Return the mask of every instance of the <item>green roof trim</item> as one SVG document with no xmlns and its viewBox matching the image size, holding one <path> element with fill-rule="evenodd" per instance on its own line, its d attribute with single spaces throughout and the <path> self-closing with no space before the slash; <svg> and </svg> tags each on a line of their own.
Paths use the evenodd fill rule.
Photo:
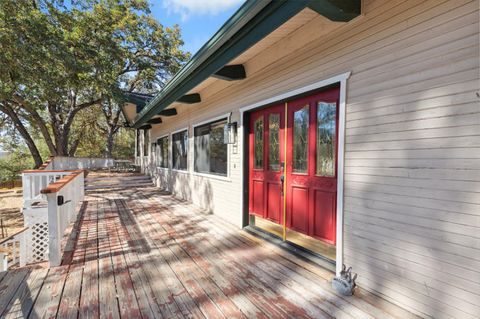
<svg viewBox="0 0 480 319">
<path fill-rule="evenodd" d="M 334 21 L 348 21 L 360 14 L 360 0 L 348 0 L 344 1 L 334 0 L 248 0 L 240 8 L 191 59 L 167 84 L 142 110 L 135 119 L 133 127 L 137 128 L 164 109 L 179 99 L 242 53 L 258 42 L 306 7 L 309 7 L 330 19 Z M 351 8 L 358 8 L 358 13 L 351 12 Z M 359 3 L 356 7 L 351 3 Z"/>
</svg>

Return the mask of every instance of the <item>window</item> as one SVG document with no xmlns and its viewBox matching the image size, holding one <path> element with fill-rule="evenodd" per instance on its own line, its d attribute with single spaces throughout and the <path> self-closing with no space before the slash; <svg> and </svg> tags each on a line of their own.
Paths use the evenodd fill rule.
<svg viewBox="0 0 480 319">
<path fill-rule="evenodd" d="M 224 143 L 224 126 L 226 123 L 226 119 L 218 121 L 196 127 L 194 133 L 195 148 L 194 167 L 195 172 L 204 173 L 208 173 L 227 176 L 227 164 L 228 145 Z"/>
<path fill-rule="evenodd" d="M 268 155 L 269 155 L 268 163 L 270 171 L 280 171 L 280 114 L 269 114 L 269 128 L 268 139 L 269 151 Z"/>
<path fill-rule="evenodd" d="M 293 173 L 307 173 L 308 155 L 308 141 L 309 119 L 309 106 L 307 105 L 301 109 L 294 112 L 293 119 Z"/>
<path fill-rule="evenodd" d="M 257 119 L 254 123 L 254 169 L 263 169 L 263 151 L 264 147 L 263 138 L 264 133 L 263 116 Z"/>
<path fill-rule="evenodd" d="M 140 151 L 140 130 L 137 130 L 136 133 L 136 155 L 137 157 L 141 156 Z"/>
<path fill-rule="evenodd" d="M 160 167 L 164 168 L 168 168 L 168 135 L 157 140 L 157 165 Z"/>
<path fill-rule="evenodd" d="M 143 145 L 144 149 L 143 156 L 148 156 L 149 144 L 149 130 L 144 130 L 144 141 Z"/>
<path fill-rule="evenodd" d="M 336 152 L 335 148 L 336 144 L 336 103 L 331 103 L 319 102 L 317 106 L 317 128 L 316 163 L 316 174 L 322 176 L 335 176 L 335 158 Z"/>
<path fill-rule="evenodd" d="M 188 131 L 187 130 L 172 134 L 172 168 L 178 170 L 187 170 L 187 161 L 188 139 Z"/>
</svg>

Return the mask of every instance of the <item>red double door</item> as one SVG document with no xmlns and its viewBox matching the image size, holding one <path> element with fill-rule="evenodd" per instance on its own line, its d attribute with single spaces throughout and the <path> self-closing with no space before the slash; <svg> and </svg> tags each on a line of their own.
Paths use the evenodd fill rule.
<svg viewBox="0 0 480 319">
<path fill-rule="evenodd" d="M 336 211 L 337 165 L 338 107 L 339 88 L 334 88 L 273 106 L 251 113 L 250 119 L 249 162 L 249 209 L 250 213 L 299 232 L 332 244 L 336 243 Z"/>
</svg>

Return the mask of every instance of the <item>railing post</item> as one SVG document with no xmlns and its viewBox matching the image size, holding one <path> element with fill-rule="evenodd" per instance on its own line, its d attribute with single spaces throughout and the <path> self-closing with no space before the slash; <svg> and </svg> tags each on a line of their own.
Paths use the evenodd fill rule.
<svg viewBox="0 0 480 319">
<path fill-rule="evenodd" d="M 31 175 L 24 173 L 22 173 L 22 185 L 23 199 L 24 203 L 26 199 L 30 199 L 32 197 L 31 194 L 31 188 L 30 179 Z"/>
<path fill-rule="evenodd" d="M 79 179 L 79 195 L 80 193 L 79 201 L 83 201 L 84 200 L 85 188 L 84 190 L 85 184 L 85 171 L 84 171 L 80 174 Z"/>
<path fill-rule="evenodd" d="M 20 257 L 19 259 L 20 267 L 22 267 L 26 265 L 27 244 L 26 239 L 27 239 L 26 232 L 22 232 L 20 235 Z"/>
<path fill-rule="evenodd" d="M 60 221 L 60 217 L 58 212 L 57 193 L 47 193 L 48 209 L 48 219 L 49 241 L 49 255 L 48 257 L 51 268 L 53 266 L 59 266 L 61 262 L 61 241 L 62 237 Z"/>
<path fill-rule="evenodd" d="M 8 269 L 8 255 L 4 253 L 0 252 L 0 271 L 7 271 Z"/>
</svg>

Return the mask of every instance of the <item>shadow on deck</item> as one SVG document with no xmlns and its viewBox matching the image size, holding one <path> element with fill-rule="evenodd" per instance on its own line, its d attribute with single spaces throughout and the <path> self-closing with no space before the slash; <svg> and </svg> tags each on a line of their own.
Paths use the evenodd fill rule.
<svg viewBox="0 0 480 319">
<path fill-rule="evenodd" d="M 111 176 L 92 174 L 89 178 L 88 193 L 65 249 L 62 265 L 54 268 L 23 268 L 0 274 L 0 318 L 72 317 L 149 318 L 207 318 L 408 318 L 414 316 L 382 300 L 363 293 L 361 297 L 346 298 L 335 294 L 330 287 L 331 274 L 312 263 L 238 229 L 215 216 L 203 212 L 191 205 L 162 192 L 137 175 L 119 174 Z"/>
</svg>

